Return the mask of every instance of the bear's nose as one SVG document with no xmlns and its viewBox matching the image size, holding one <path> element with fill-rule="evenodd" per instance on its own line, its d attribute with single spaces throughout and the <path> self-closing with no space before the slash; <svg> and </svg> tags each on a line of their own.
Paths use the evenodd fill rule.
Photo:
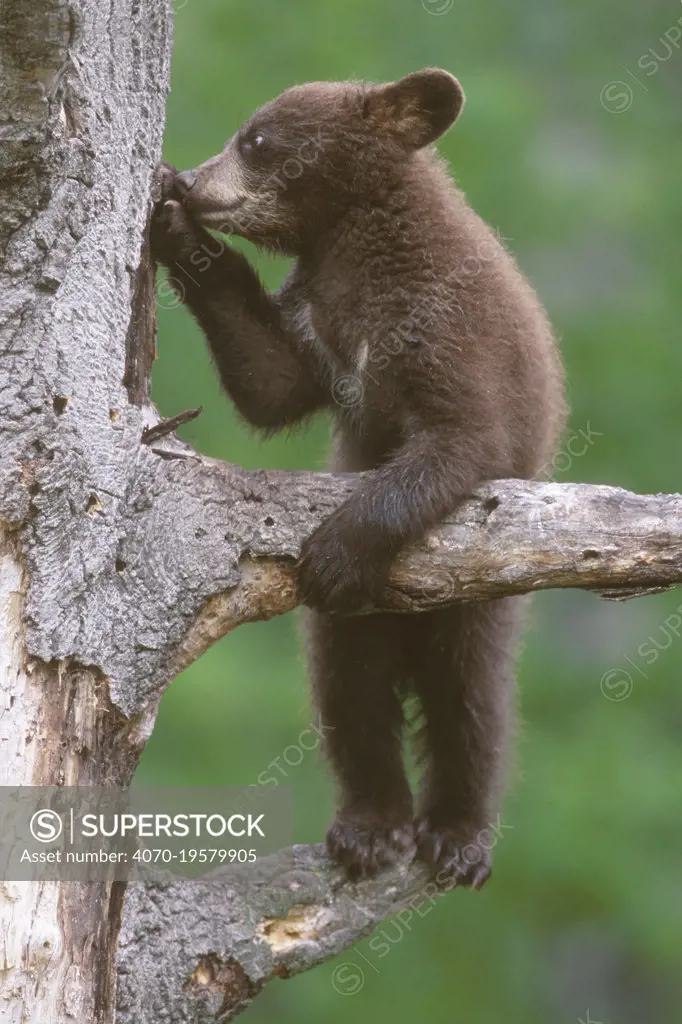
<svg viewBox="0 0 682 1024">
<path fill-rule="evenodd" d="M 190 170 L 178 174 L 175 180 L 181 194 L 184 195 L 192 189 L 196 182 L 197 178 L 195 173 Z"/>
</svg>

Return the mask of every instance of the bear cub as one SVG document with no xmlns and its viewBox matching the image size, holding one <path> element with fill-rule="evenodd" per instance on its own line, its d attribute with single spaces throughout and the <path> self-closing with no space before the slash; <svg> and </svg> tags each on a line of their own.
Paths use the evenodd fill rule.
<svg viewBox="0 0 682 1024">
<path fill-rule="evenodd" d="M 416 850 L 440 879 L 480 888 L 490 875 L 490 854 L 481 836 L 495 817 L 512 720 L 514 661 L 524 599 L 514 598 L 449 606 L 417 614 L 352 614 L 378 599 L 397 551 L 440 522 L 484 481 L 504 477 L 533 478 L 553 454 L 565 419 L 562 370 L 550 325 L 537 297 L 496 235 L 467 204 L 432 145 L 456 121 L 465 100 L 458 80 L 444 70 L 425 69 L 388 85 L 319 82 L 292 87 L 254 113 L 217 155 L 184 174 L 166 166 L 152 225 L 152 250 L 205 334 L 223 385 L 246 422 L 269 433 L 291 427 L 326 408 L 334 417 L 334 470 L 366 471 L 351 496 L 304 543 L 298 570 L 301 599 L 310 610 L 310 665 L 316 703 L 325 727 L 326 751 L 338 782 L 338 810 L 327 836 L 329 852 L 355 877 L 370 874 Z M 210 228 L 295 257 L 292 271 L 279 291 L 267 293 L 245 256 L 216 240 Z M 424 774 L 416 809 L 402 760 L 403 698 L 415 695 L 424 720 L 419 736 Z"/>
</svg>

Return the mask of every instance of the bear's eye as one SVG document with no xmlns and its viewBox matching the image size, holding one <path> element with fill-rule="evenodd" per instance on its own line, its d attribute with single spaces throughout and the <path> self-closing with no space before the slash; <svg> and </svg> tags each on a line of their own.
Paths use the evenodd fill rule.
<svg viewBox="0 0 682 1024">
<path fill-rule="evenodd" d="M 248 157 L 261 148 L 265 142 L 265 135 L 261 132 L 255 132 L 246 136 L 240 140 L 240 150 L 243 157 Z"/>
</svg>

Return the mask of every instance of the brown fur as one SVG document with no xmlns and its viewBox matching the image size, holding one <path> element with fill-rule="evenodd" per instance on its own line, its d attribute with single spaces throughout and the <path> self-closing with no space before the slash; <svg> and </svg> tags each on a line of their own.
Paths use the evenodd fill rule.
<svg viewBox="0 0 682 1024">
<path fill-rule="evenodd" d="M 153 235 L 154 252 L 183 286 L 183 298 L 204 329 L 225 387 L 248 422 L 267 431 L 281 430 L 326 407 L 335 412 L 335 469 L 369 470 L 350 499 L 309 538 L 303 548 L 298 575 L 303 601 L 311 607 L 311 663 L 315 694 L 328 735 L 327 750 L 340 787 L 339 811 L 328 835 L 329 850 L 355 874 L 370 873 L 410 848 L 416 835 L 422 857 L 463 883 L 481 886 L 490 872 L 489 855 L 478 838 L 493 816 L 504 760 L 520 606 L 517 599 L 451 607 L 415 616 L 345 614 L 372 602 L 384 586 L 390 561 L 403 545 L 422 536 L 486 479 L 534 476 L 552 454 L 565 417 L 561 368 L 550 326 L 534 292 L 496 236 L 469 207 L 430 145 L 456 118 L 464 101 L 459 83 L 444 71 L 428 69 L 388 86 L 320 82 L 292 88 L 254 114 L 218 155 L 192 172 L 166 174 L 166 201 L 156 213 Z M 281 291 L 267 295 L 245 258 L 208 235 L 200 223 L 297 256 L 295 266 Z M 425 717 L 425 777 L 416 822 L 401 757 L 402 695 L 408 689 L 418 694 Z"/>
</svg>

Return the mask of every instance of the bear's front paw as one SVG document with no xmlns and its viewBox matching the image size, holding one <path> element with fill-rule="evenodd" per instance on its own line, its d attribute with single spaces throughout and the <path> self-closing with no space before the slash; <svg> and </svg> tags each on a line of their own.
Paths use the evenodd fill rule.
<svg viewBox="0 0 682 1024">
<path fill-rule="evenodd" d="M 481 844 L 481 838 L 488 830 L 477 830 L 470 826 L 439 827 L 426 816 L 416 822 L 416 839 L 419 858 L 429 864 L 436 882 L 443 888 L 448 889 L 458 885 L 480 890 L 491 875 L 491 865 L 490 848 Z"/>
<path fill-rule="evenodd" d="M 303 604 L 321 611 L 353 612 L 377 602 L 385 586 L 389 567 L 348 538 L 336 524 L 333 516 L 315 531 L 303 544 L 297 570 L 299 595 Z"/>
<path fill-rule="evenodd" d="M 152 214 L 150 238 L 152 255 L 157 262 L 168 265 L 188 259 L 191 254 L 199 251 L 203 239 L 202 230 L 192 219 L 181 202 L 181 196 L 175 187 L 174 182 L 177 172 L 169 165 L 164 165 L 157 171 L 157 179 L 160 184 L 161 197 L 157 203 Z"/>
<path fill-rule="evenodd" d="M 160 162 L 156 169 L 153 195 L 157 200 L 157 206 L 162 206 L 165 201 L 171 199 L 181 200 L 182 196 L 176 185 L 176 180 L 179 173 L 175 167 L 165 160 Z"/>
<path fill-rule="evenodd" d="M 198 235 L 197 228 L 178 200 L 167 199 L 155 207 L 152 219 L 151 232 L 151 249 L 153 258 L 158 262 L 168 266 L 176 262 L 180 262 L 199 249 L 201 244 Z"/>
<path fill-rule="evenodd" d="M 391 828 L 379 823 L 373 824 L 369 823 L 357 824 L 337 817 L 327 832 L 327 847 L 330 857 L 342 865 L 352 880 L 370 876 L 404 859 L 411 859 L 414 855 L 414 831 L 411 823 Z"/>
</svg>

